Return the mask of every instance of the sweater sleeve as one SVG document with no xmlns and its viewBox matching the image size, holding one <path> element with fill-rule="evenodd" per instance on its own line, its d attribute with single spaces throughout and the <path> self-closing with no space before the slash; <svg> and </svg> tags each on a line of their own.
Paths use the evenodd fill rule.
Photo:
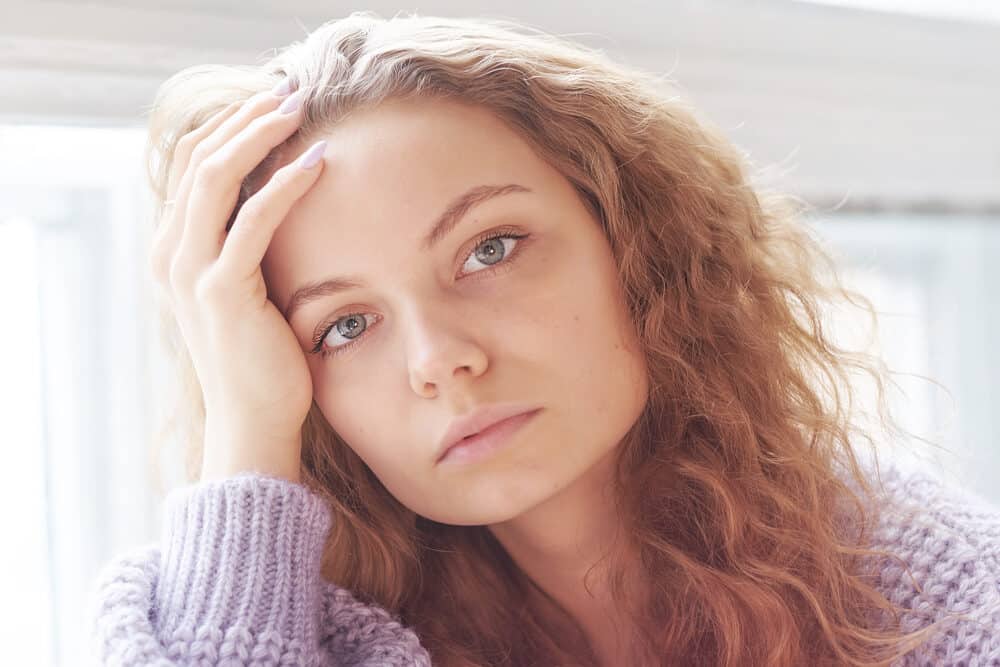
<svg viewBox="0 0 1000 667">
<path fill-rule="evenodd" d="M 139 666 L 210 665 L 430 665 L 427 655 L 414 634 L 381 609 L 358 602 L 348 591 L 323 581 L 320 576 L 321 556 L 331 523 L 330 512 L 321 498 L 303 485 L 275 477 L 246 473 L 222 480 L 212 480 L 174 489 L 165 499 L 161 543 L 127 551 L 106 564 L 92 586 L 89 615 L 92 657 L 101 665 Z"/>
<path fill-rule="evenodd" d="M 914 575 L 912 580 L 894 560 L 879 573 L 881 584 L 889 599 L 905 608 L 934 610 L 934 621 L 952 612 L 969 616 L 946 624 L 927 642 L 894 663 L 893 667 L 972 665 L 1000 665 L 1000 508 L 979 495 L 953 486 L 924 472 L 891 466 L 883 472 L 882 480 L 888 493 L 904 509 L 884 517 L 878 532 L 879 545 L 902 557 Z M 903 615 L 903 630 L 916 631 L 931 622 L 918 615 Z"/>
</svg>

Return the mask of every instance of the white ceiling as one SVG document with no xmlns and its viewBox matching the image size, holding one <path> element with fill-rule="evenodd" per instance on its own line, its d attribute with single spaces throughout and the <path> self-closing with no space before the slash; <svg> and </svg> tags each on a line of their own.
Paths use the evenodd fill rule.
<svg viewBox="0 0 1000 667">
<path fill-rule="evenodd" d="M 799 0 L 811 2 L 877 11 L 898 13 L 937 18 L 945 18 L 964 21 L 981 22 L 981 21 L 1000 22 L 1000 5 L 994 0 Z"/>
<path fill-rule="evenodd" d="M 363 6 L 385 17 L 413 9 L 422 14 L 501 17 L 571 36 L 631 65 L 671 75 L 704 113 L 762 165 L 774 165 L 775 183 L 821 205 L 843 203 L 846 208 L 874 205 L 909 209 L 943 207 L 1000 214 L 1000 60 L 1000 25 L 898 16 L 783 0 L 680 2 L 572 2 L 440 0 L 412 6 L 376 1 Z M 144 113 L 160 82 L 181 68 L 203 62 L 254 63 L 272 49 L 303 37 L 307 30 L 360 7 L 335 0 L 104 0 L 88 2 L 0 0 L 0 122 L 42 122 L 143 125 Z"/>
</svg>

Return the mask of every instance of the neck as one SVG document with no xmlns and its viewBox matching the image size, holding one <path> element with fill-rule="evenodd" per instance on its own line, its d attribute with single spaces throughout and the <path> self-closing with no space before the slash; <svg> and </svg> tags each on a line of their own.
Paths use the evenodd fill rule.
<svg viewBox="0 0 1000 667">
<path fill-rule="evenodd" d="M 563 607 L 583 628 L 602 664 L 614 664 L 614 656 L 621 656 L 625 634 L 629 629 L 616 612 L 607 581 L 609 555 L 616 541 L 622 538 L 619 518 L 616 513 L 611 486 L 616 450 L 612 450 L 581 477 L 537 506 L 506 522 L 491 525 L 490 529 L 518 566 L 535 584 Z"/>
</svg>

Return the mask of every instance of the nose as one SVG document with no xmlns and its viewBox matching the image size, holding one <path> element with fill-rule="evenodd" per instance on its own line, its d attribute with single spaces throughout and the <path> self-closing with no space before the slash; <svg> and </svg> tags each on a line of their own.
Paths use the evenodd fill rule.
<svg viewBox="0 0 1000 667">
<path fill-rule="evenodd" d="M 421 396 L 432 395 L 456 380 L 464 382 L 485 372 L 488 362 L 486 353 L 482 346 L 459 321 L 447 316 L 432 317 L 427 313 L 412 317 L 407 332 L 407 355 L 411 387 L 415 393 Z M 463 379 L 463 375 L 470 376 Z"/>
</svg>

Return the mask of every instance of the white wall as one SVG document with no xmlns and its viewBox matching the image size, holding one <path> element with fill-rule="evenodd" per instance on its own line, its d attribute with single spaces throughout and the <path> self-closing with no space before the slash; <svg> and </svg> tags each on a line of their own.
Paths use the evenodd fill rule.
<svg viewBox="0 0 1000 667">
<path fill-rule="evenodd" d="M 982 24 L 911 17 L 776 0 L 760 2 L 642 2 L 574 3 L 526 1 L 444 0 L 403 5 L 376 0 L 361 5 L 334 0 L 101 0 L 87 4 L 46 0 L 5 0 L 0 6 L 0 123 L 43 117 L 64 122 L 141 123 L 158 83 L 186 65 L 205 62 L 254 63 L 272 49 L 303 37 L 307 29 L 362 7 L 387 15 L 416 8 L 422 14 L 479 15 L 509 18 L 578 38 L 624 61 L 675 77 L 694 101 L 761 165 L 776 165 L 777 184 L 821 205 L 868 209 L 941 210 L 1000 213 L 1000 85 L 1000 24 Z"/>
</svg>

